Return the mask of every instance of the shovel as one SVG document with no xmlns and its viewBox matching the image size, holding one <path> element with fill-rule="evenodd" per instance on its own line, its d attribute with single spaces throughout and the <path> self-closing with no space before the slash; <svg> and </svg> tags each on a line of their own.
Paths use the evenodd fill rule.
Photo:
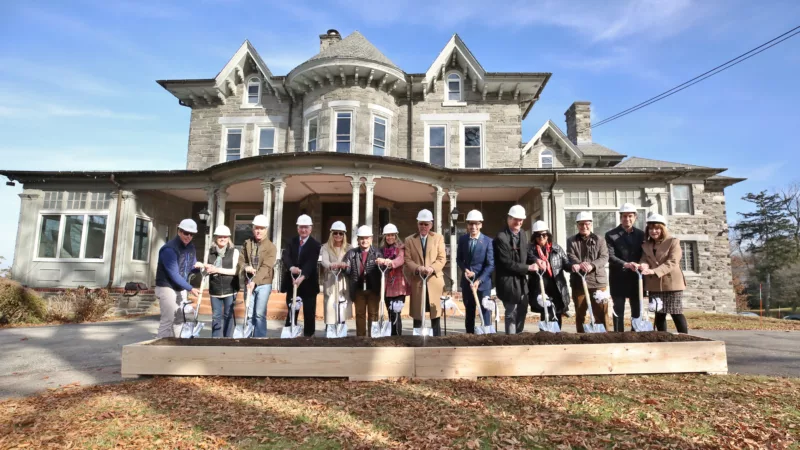
<svg viewBox="0 0 800 450">
<path fill-rule="evenodd" d="M 334 325 L 327 325 L 326 336 L 328 338 L 342 338 L 347 336 L 347 325 L 345 321 L 341 320 L 341 316 L 342 304 L 347 302 L 340 294 L 340 288 L 339 277 L 341 273 L 341 269 L 337 268 L 331 270 L 335 278 L 335 299 L 334 299 L 336 311 L 335 313 L 336 321 Z"/>
<path fill-rule="evenodd" d="M 386 318 L 385 311 L 386 313 L 385 300 L 385 275 L 387 270 L 391 267 L 387 265 L 378 265 L 379 270 L 381 271 L 380 304 L 379 303 L 380 312 L 379 321 L 371 323 L 370 337 L 374 338 L 387 337 L 391 336 L 391 323 Z"/>
<path fill-rule="evenodd" d="M 252 318 L 249 306 L 252 300 L 254 287 L 251 282 L 253 277 L 251 274 L 245 274 L 247 280 L 244 300 L 245 312 L 245 320 L 241 328 L 234 326 L 233 339 L 249 338 L 252 337 L 254 333 L 254 327 L 252 323 Z M 234 314 L 234 323 L 235 321 L 235 312 Z"/>
<path fill-rule="evenodd" d="M 487 325 L 484 318 L 482 306 L 479 301 L 476 287 L 474 286 L 475 276 L 471 277 L 465 274 L 465 278 L 468 280 L 473 297 L 477 307 L 477 311 L 481 321 L 481 325 L 476 325 L 474 331 L 475 335 L 492 334 L 496 333 L 491 324 Z"/>
<path fill-rule="evenodd" d="M 542 305 L 544 312 L 544 320 L 539 322 L 539 330 L 554 333 L 560 333 L 560 328 L 555 315 L 555 308 L 553 304 L 546 295 L 543 279 L 544 270 L 537 268 L 536 272 L 539 278 L 539 284 L 542 301 Z M 551 320 L 548 312 L 549 307 L 553 307 L 554 315 L 553 320 Z"/>
<path fill-rule="evenodd" d="M 293 293 L 291 305 L 289 313 L 291 320 L 291 325 L 283 327 L 281 334 L 281 338 L 295 338 L 300 336 L 302 332 L 301 326 L 297 325 L 295 321 L 295 309 L 297 294 L 298 285 L 293 282 Z M 290 274 L 294 282 L 302 275 L 298 273 L 296 277 L 295 274 Z"/>
<path fill-rule="evenodd" d="M 650 321 L 646 309 L 643 304 L 643 280 L 641 270 L 637 270 L 638 278 L 638 289 L 640 309 L 640 316 L 637 318 L 632 318 L 631 321 L 633 330 L 637 332 L 649 332 L 653 331 L 653 325 Z"/>
<path fill-rule="evenodd" d="M 427 297 L 427 281 L 430 275 L 423 275 L 421 271 L 417 274 L 419 275 L 423 282 L 423 295 L 421 301 L 422 323 L 420 328 L 413 328 L 413 336 L 432 336 L 432 332 L 433 330 L 426 327 L 425 304 L 425 300 Z"/>
<path fill-rule="evenodd" d="M 585 333 L 602 333 L 606 332 L 605 326 L 601 324 L 596 324 L 595 319 L 593 314 L 592 299 L 589 292 L 585 277 L 586 277 L 587 273 L 579 270 L 579 274 L 582 279 L 582 286 L 586 303 L 587 301 L 587 308 L 590 320 L 590 324 L 583 324 Z"/>
<path fill-rule="evenodd" d="M 194 312 L 193 321 L 186 321 L 186 305 L 191 307 L 191 303 L 187 300 L 182 301 L 180 306 L 183 317 L 183 323 L 180 330 L 179 338 L 189 339 L 199 337 L 199 334 L 204 327 L 204 323 L 198 321 L 199 309 L 202 299 L 202 289 L 204 285 L 201 281 L 201 293 L 198 297 L 198 304 L 196 310 L 193 311 Z M 193 312 L 190 308 L 190 315 Z"/>
</svg>

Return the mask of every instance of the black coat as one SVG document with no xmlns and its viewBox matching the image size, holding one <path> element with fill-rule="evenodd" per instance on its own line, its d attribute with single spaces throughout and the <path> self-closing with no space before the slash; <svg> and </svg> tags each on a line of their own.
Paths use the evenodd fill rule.
<svg viewBox="0 0 800 450">
<path fill-rule="evenodd" d="M 632 233 L 627 237 L 622 225 L 605 233 L 605 239 L 607 244 L 609 256 L 609 280 L 611 295 L 617 297 L 623 297 L 638 298 L 638 276 L 635 271 L 624 269 L 624 264 L 628 262 L 639 263 L 642 257 L 642 245 L 645 239 L 645 232 L 634 227 Z"/>
<path fill-rule="evenodd" d="M 362 291 L 362 285 L 359 285 L 358 281 L 362 263 L 361 259 L 362 251 L 360 247 L 356 247 L 349 250 L 343 258 L 343 262 L 347 262 L 349 266 L 346 271 L 349 283 L 349 293 L 351 300 L 355 301 L 356 293 Z M 375 293 L 380 296 L 380 287 L 381 273 L 375 261 L 378 257 L 378 252 L 374 247 L 370 246 L 368 252 L 364 274 L 366 283 L 367 290 Z"/>
<path fill-rule="evenodd" d="M 512 233 L 507 227 L 500 232 L 492 242 L 495 262 L 495 276 L 497 296 L 503 301 L 521 304 L 528 301 L 528 287 L 526 280 L 529 265 L 526 264 L 528 249 L 528 239 L 524 231 L 519 232 L 519 248 L 512 250 Z"/>
<path fill-rule="evenodd" d="M 559 295 L 551 299 L 555 306 L 557 312 L 562 314 L 569 309 L 570 297 L 567 280 L 564 272 L 570 272 L 571 268 L 565 250 L 556 244 L 553 244 L 549 258 L 550 265 Z M 541 292 L 539 282 L 539 276 L 534 273 L 529 276 L 530 305 L 533 311 L 541 313 L 543 309 L 539 305 L 536 299 Z M 529 247 L 527 261 L 529 264 L 536 263 L 540 258 L 535 243 Z M 546 279 L 552 277 L 546 272 L 542 275 Z"/>
<path fill-rule="evenodd" d="M 289 270 L 292 266 L 299 267 L 305 277 L 304 281 L 298 286 L 298 296 L 309 301 L 316 301 L 316 296 L 320 291 L 318 276 L 318 263 L 321 246 L 313 237 L 309 237 L 303 247 L 302 253 L 298 257 L 300 237 L 296 235 L 291 241 L 288 247 L 283 253 L 281 260 L 282 260 L 283 270 L 281 286 L 281 292 L 291 294 L 292 290 L 292 278 Z"/>
</svg>

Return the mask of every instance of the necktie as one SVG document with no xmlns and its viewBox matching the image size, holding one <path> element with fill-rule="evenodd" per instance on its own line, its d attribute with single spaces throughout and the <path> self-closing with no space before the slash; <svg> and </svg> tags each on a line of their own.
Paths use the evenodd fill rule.
<svg viewBox="0 0 800 450">
<path fill-rule="evenodd" d="M 427 236 L 422 236 L 421 238 L 421 242 L 423 257 L 423 262 L 424 264 L 424 259 L 426 255 L 426 244 Z"/>
<path fill-rule="evenodd" d="M 298 257 L 301 252 L 305 241 L 302 239 L 300 239 L 299 247 L 298 252 Z"/>
<path fill-rule="evenodd" d="M 477 239 L 471 238 L 470 241 L 469 252 L 470 262 L 472 262 L 473 252 L 474 254 L 474 249 L 476 245 L 477 241 Z"/>
</svg>

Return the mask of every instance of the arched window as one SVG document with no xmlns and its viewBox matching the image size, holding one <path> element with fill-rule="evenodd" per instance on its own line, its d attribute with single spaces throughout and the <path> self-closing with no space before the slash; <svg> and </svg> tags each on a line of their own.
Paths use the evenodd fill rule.
<svg viewBox="0 0 800 450">
<path fill-rule="evenodd" d="M 462 83 L 461 76 L 457 73 L 452 73 L 447 76 L 447 101 L 461 101 L 462 97 Z"/>
<path fill-rule="evenodd" d="M 544 150 L 540 153 L 540 168 L 553 168 L 553 152 L 548 149 Z"/>
<path fill-rule="evenodd" d="M 248 80 L 247 87 L 247 104 L 254 105 L 260 104 L 261 92 L 261 81 L 258 77 L 253 77 Z"/>
</svg>

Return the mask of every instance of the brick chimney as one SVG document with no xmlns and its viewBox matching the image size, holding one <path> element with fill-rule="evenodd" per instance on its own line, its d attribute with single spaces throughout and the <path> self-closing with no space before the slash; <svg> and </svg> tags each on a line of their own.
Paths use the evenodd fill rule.
<svg viewBox="0 0 800 450">
<path fill-rule="evenodd" d="M 592 142 L 591 125 L 591 111 L 590 102 L 582 101 L 577 101 L 572 104 L 569 109 L 565 112 L 568 138 L 576 145 L 590 143 Z"/>
<path fill-rule="evenodd" d="M 341 36 L 337 30 L 333 29 L 329 29 L 326 34 L 319 35 L 320 41 L 320 53 L 335 43 L 341 41 Z"/>
</svg>

